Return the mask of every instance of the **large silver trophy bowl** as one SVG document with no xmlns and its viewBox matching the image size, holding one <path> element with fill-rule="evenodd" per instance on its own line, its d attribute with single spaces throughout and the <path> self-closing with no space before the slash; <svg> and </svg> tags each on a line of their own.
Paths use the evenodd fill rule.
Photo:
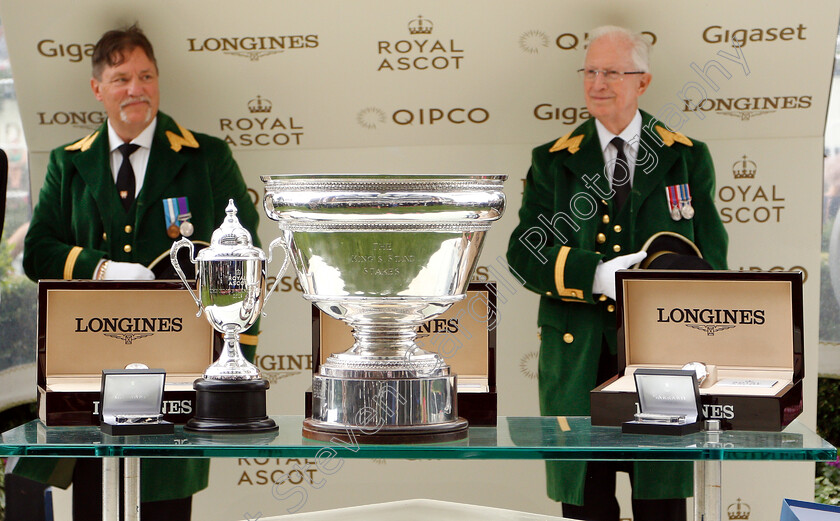
<svg viewBox="0 0 840 521">
<path fill-rule="evenodd" d="M 196 257 L 193 243 L 186 237 L 172 244 L 170 251 L 170 261 L 199 308 L 197 316 L 204 312 L 213 328 L 223 334 L 224 344 L 219 358 L 206 369 L 202 378 L 195 381 L 194 386 L 197 393 L 195 415 L 184 427 L 190 430 L 228 432 L 249 432 L 278 429 L 275 422 L 266 416 L 266 404 L 265 393 L 269 386 L 268 382 L 261 378 L 260 371 L 243 356 L 239 340 L 240 333 L 251 327 L 257 321 L 266 300 L 266 257 L 263 251 L 253 246 L 250 232 L 240 224 L 234 202 L 230 200 L 223 223 L 213 233 L 210 246 L 200 251 Z M 178 251 L 185 246 L 189 248 L 189 259 L 196 267 L 197 287 L 198 295 L 192 290 L 178 261 Z"/>
<path fill-rule="evenodd" d="M 313 377 L 311 417 L 304 420 L 303 435 L 313 439 L 352 438 L 359 442 L 442 441 L 466 437 L 467 421 L 457 416 L 456 377 L 440 354 L 421 349 L 415 342 L 417 327 L 463 298 L 491 223 L 501 217 L 505 208 L 504 175 L 396 175 L 329 174 L 263 176 L 267 216 L 279 223 L 281 242 L 296 269 L 305 297 L 329 316 L 343 320 L 353 328 L 355 343 L 345 352 L 329 356 Z"/>
</svg>

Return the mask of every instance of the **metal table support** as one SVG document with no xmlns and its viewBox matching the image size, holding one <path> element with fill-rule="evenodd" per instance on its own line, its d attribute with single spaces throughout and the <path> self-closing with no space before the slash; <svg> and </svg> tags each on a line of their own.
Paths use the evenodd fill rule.
<svg viewBox="0 0 840 521">
<path fill-rule="evenodd" d="M 721 461 L 706 461 L 694 461 L 694 521 L 721 521 L 721 496 L 722 492 L 721 485 L 721 471 L 722 465 Z"/>
<path fill-rule="evenodd" d="M 119 521 L 120 501 L 120 482 L 119 477 L 121 460 L 123 463 L 123 477 L 124 521 L 140 521 L 140 458 L 134 457 L 121 458 L 117 457 L 104 457 L 102 468 L 102 521 Z"/>
</svg>

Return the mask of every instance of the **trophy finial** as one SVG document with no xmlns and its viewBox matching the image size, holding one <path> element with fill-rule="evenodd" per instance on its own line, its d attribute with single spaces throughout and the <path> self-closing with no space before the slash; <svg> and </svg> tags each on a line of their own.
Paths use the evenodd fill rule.
<svg viewBox="0 0 840 521">
<path fill-rule="evenodd" d="M 225 211 L 227 215 L 220 227 L 213 232 L 211 239 L 211 248 L 224 248 L 245 246 L 249 247 L 253 245 L 250 233 L 247 229 L 242 226 L 237 216 L 237 208 L 233 199 L 230 199 Z"/>
<path fill-rule="evenodd" d="M 226 213 L 228 217 L 228 218 L 233 217 L 235 217 L 237 213 L 237 209 L 234 203 L 234 200 L 231 198 L 226 208 Z"/>
</svg>

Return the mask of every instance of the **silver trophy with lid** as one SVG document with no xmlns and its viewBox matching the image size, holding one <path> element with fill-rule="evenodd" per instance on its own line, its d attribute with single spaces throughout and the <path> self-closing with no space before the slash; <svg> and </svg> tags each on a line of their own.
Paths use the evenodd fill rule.
<svg viewBox="0 0 840 521">
<path fill-rule="evenodd" d="M 484 239 L 491 223 L 501 217 L 504 210 L 503 175 L 419 175 L 327 174 L 264 176 L 266 213 L 279 224 L 281 241 L 298 274 L 304 297 L 325 313 L 351 325 L 356 342 L 343 353 L 331 355 L 313 376 L 311 417 L 304 420 L 303 435 L 311 439 L 328 440 L 335 438 L 377 443 L 457 440 L 466 436 L 467 422 L 458 416 L 456 378 L 441 355 L 421 349 L 415 341 L 418 327 L 465 296 L 466 288 L 476 266 Z"/>
<path fill-rule="evenodd" d="M 185 425 L 189 430 L 232 432 L 248 432 L 277 429 L 275 422 L 266 416 L 266 391 L 270 384 L 261 377 L 259 369 L 244 358 L 239 341 L 239 334 L 252 326 L 258 318 L 268 297 L 266 293 L 266 254 L 253 245 L 250 232 L 240 224 L 234 202 L 229 201 L 224 222 L 213 232 L 210 245 L 195 255 L 193 243 L 185 237 L 173 244 L 169 253 L 172 265 L 199 307 L 198 316 L 203 312 L 214 329 L 222 333 L 224 344 L 219 358 L 205 370 L 203 377 L 195 381 L 194 386 L 197 392 L 196 415 Z M 196 268 L 196 287 L 198 295 L 192 290 L 178 261 L 177 254 L 182 247 L 189 247 L 189 258 Z"/>
</svg>

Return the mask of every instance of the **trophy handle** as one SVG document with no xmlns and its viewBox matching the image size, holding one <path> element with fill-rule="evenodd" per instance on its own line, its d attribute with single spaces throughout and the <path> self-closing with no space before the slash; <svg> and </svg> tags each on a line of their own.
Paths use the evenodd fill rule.
<svg viewBox="0 0 840 521">
<path fill-rule="evenodd" d="M 272 241 L 269 246 L 267 263 L 271 263 L 274 248 L 279 245 L 283 246 L 284 254 L 285 254 L 283 263 L 279 271 L 276 276 L 275 280 L 263 303 L 263 309 L 266 304 L 274 293 L 277 286 L 286 270 L 287 270 L 290 263 L 290 257 L 288 249 L 285 242 L 284 237 L 281 232 L 281 235 Z M 266 315 L 264 311 L 262 315 Z"/>
<path fill-rule="evenodd" d="M 173 243 L 170 250 L 170 260 L 176 272 L 190 293 L 198 307 L 197 318 L 201 315 L 203 308 L 200 301 L 190 286 L 181 267 L 177 258 L 178 249 L 188 245 L 190 254 L 189 259 L 195 265 L 194 245 L 188 238 L 183 238 Z"/>
</svg>

